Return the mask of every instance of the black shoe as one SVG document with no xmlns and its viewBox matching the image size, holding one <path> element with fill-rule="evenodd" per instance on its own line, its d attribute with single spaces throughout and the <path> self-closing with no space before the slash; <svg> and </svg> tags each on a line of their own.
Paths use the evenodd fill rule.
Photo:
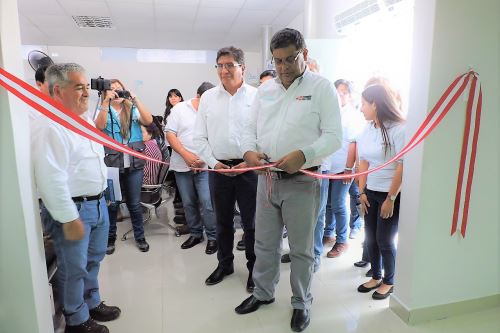
<svg viewBox="0 0 500 333">
<path fill-rule="evenodd" d="M 206 285 L 214 285 L 219 283 L 223 280 L 225 276 L 231 275 L 234 271 L 233 267 L 229 268 L 230 269 L 225 269 L 219 266 L 216 269 L 205 281 Z"/>
<path fill-rule="evenodd" d="M 247 281 L 246 287 L 246 291 L 251 294 L 252 293 L 253 293 L 255 286 L 252 276 L 252 274 L 249 274 Z"/>
<path fill-rule="evenodd" d="M 281 256 L 281 263 L 290 263 L 291 261 L 289 254 L 285 254 Z"/>
<path fill-rule="evenodd" d="M 103 303 L 105 302 L 101 302 L 98 306 L 94 308 L 89 310 L 90 317 L 95 320 L 97 321 L 104 322 L 111 321 L 116 319 L 120 316 L 121 312 L 121 311 L 118 307 L 114 306 L 108 306 Z"/>
<path fill-rule="evenodd" d="M 208 240 L 207 243 L 206 250 L 205 248 L 205 253 L 209 255 L 212 254 L 216 253 L 218 249 L 217 245 L 217 241 L 215 240 Z"/>
<path fill-rule="evenodd" d="M 358 286 L 357 291 L 361 293 L 366 293 L 370 292 L 370 291 L 378 288 L 382 283 L 383 282 L 379 282 L 373 287 L 367 287 L 362 284 Z"/>
<path fill-rule="evenodd" d="M 181 209 L 175 209 L 175 216 L 185 216 L 185 212 L 184 209 L 180 208 Z"/>
<path fill-rule="evenodd" d="M 379 293 L 376 291 L 372 294 L 372 298 L 376 300 L 382 300 L 387 298 L 392 292 L 393 294 L 393 286 L 391 286 L 391 287 L 387 293 L 383 294 Z"/>
<path fill-rule="evenodd" d="M 174 223 L 179 224 L 186 224 L 186 219 L 184 215 L 177 215 L 176 217 L 175 215 L 173 219 Z"/>
<path fill-rule="evenodd" d="M 357 267 L 366 267 L 369 263 L 369 262 L 362 260 L 359 261 L 354 263 L 354 266 Z"/>
<path fill-rule="evenodd" d="M 243 239 L 237 242 L 237 244 L 236 249 L 240 251 L 244 251 L 245 249 L 245 243 Z"/>
<path fill-rule="evenodd" d="M 269 300 L 265 301 L 263 301 L 259 300 L 252 295 L 251 296 L 244 300 L 240 305 L 235 308 L 235 312 L 239 314 L 247 314 L 256 311 L 261 305 L 273 303 L 275 299 L 273 298 Z"/>
<path fill-rule="evenodd" d="M 181 246 L 181 249 L 187 249 L 191 248 L 200 243 L 204 240 L 202 235 L 201 237 L 190 236 Z"/>
<path fill-rule="evenodd" d="M 142 239 L 136 240 L 136 244 L 140 251 L 143 252 L 148 252 L 149 250 L 149 245 L 143 237 Z"/>
<path fill-rule="evenodd" d="M 103 325 L 101 325 L 97 323 L 91 318 L 90 317 L 87 321 L 81 324 L 73 326 L 69 326 L 67 325 L 65 329 L 65 333 L 109 333 L 109 331 L 107 327 Z"/>
<path fill-rule="evenodd" d="M 109 239 L 108 240 L 107 248 L 106 250 L 106 254 L 109 255 L 113 254 L 115 251 L 115 243 L 116 239 L 111 238 Z"/>
<path fill-rule="evenodd" d="M 177 226 L 176 229 L 175 227 L 177 234 L 178 232 L 179 236 L 181 235 L 190 234 L 190 230 L 188 226 L 184 224 L 184 225 Z"/>
<path fill-rule="evenodd" d="M 373 273 L 373 271 L 371 268 L 366 272 L 365 276 L 368 277 L 372 277 Z"/>
<path fill-rule="evenodd" d="M 291 329 L 296 332 L 300 332 L 307 328 L 310 322 L 310 315 L 309 310 L 305 309 L 294 309 L 293 312 L 291 320 Z"/>
</svg>

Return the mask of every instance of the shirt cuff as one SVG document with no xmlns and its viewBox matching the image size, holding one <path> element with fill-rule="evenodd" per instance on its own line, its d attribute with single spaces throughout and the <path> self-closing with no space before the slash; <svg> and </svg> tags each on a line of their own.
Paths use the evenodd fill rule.
<svg viewBox="0 0 500 333">
<path fill-rule="evenodd" d="M 212 167 L 210 168 L 214 169 L 215 165 L 219 163 L 219 161 L 213 157 L 211 157 L 206 161 L 205 161 L 209 167 Z"/>
<path fill-rule="evenodd" d="M 304 155 L 305 159 L 305 163 L 307 163 L 309 161 L 310 161 L 314 160 L 316 155 L 314 149 L 311 147 L 306 147 L 302 149 L 300 149 Z"/>
<path fill-rule="evenodd" d="M 79 218 L 80 217 L 77 209 L 75 204 L 73 204 L 71 208 L 61 210 L 49 211 L 53 219 L 61 223 L 67 223 L 75 220 Z"/>
</svg>

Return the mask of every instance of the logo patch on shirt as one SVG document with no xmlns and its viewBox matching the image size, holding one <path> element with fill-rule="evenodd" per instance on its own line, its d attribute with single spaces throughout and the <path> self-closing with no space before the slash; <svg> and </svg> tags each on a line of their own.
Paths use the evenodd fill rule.
<svg viewBox="0 0 500 333">
<path fill-rule="evenodd" d="M 297 100 L 301 101 L 306 100 L 310 100 L 312 99 L 312 95 L 306 95 L 304 96 L 297 96 L 296 99 Z"/>
</svg>

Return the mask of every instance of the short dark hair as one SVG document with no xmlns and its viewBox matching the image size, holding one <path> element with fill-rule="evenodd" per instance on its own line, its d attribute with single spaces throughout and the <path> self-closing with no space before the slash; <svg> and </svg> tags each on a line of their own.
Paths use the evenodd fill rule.
<svg viewBox="0 0 500 333">
<path fill-rule="evenodd" d="M 285 48 L 290 45 L 294 45 L 297 50 L 300 50 L 306 48 L 305 40 L 302 34 L 297 30 L 289 28 L 285 28 L 275 33 L 271 40 L 270 45 L 270 49 L 271 53 L 276 49 L 281 48 Z"/>
<path fill-rule="evenodd" d="M 270 76 L 274 78 L 277 76 L 275 75 L 277 75 L 275 70 L 266 70 L 260 74 L 260 79 L 264 78 L 265 77 Z"/>
<path fill-rule="evenodd" d="M 233 46 L 228 46 L 230 47 L 225 47 L 218 50 L 216 60 L 217 62 L 221 56 L 232 56 L 238 64 L 245 64 L 244 53 L 242 49 L 237 48 Z"/>
<path fill-rule="evenodd" d="M 204 94 L 203 93 L 212 88 L 216 86 L 210 82 L 204 82 L 198 87 L 197 91 L 197 95 L 199 95 L 200 97 Z"/>
<path fill-rule="evenodd" d="M 347 80 L 343 79 L 339 79 L 334 82 L 334 85 L 336 89 L 342 84 L 345 85 L 348 89 L 349 93 L 352 93 L 352 83 Z"/>
<path fill-rule="evenodd" d="M 45 72 L 48 67 L 49 66 L 39 66 L 35 73 L 35 81 L 42 83 L 46 82 L 45 81 Z"/>
</svg>

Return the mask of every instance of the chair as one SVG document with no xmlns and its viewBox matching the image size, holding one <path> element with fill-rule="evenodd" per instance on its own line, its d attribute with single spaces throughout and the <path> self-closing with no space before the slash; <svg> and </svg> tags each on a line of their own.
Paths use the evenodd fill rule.
<svg viewBox="0 0 500 333">
<path fill-rule="evenodd" d="M 157 218 L 159 218 L 159 209 L 171 196 L 171 189 L 170 183 L 167 179 L 170 170 L 169 169 L 170 155 L 166 154 L 163 160 L 166 164 L 162 164 L 158 176 L 157 184 L 153 185 L 147 185 L 143 184 L 141 190 L 141 203 L 147 214 L 143 222 L 145 226 L 151 219 L 153 209 Z M 175 235 L 179 238 L 180 234 L 177 228 L 167 223 L 167 226 L 175 231 Z M 131 229 L 122 236 L 121 240 L 125 241 L 130 233 L 134 231 Z"/>
</svg>

